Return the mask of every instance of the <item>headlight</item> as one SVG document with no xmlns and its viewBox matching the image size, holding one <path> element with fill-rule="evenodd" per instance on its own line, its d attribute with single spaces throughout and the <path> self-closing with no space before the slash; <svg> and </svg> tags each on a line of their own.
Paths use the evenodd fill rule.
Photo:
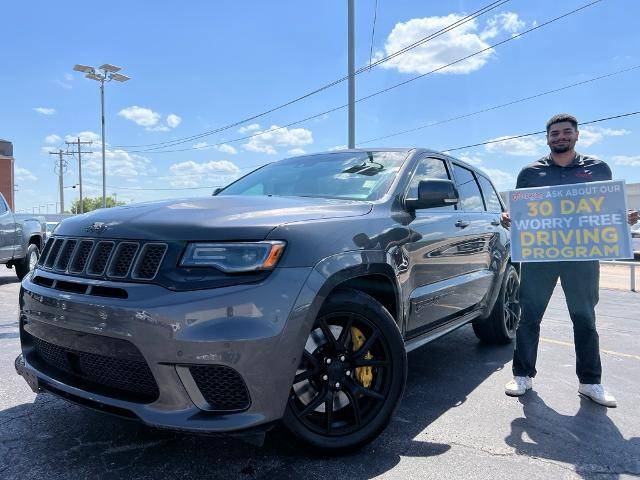
<svg viewBox="0 0 640 480">
<path fill-rule="evenodd" d="M 274 268 L 282 254 L 286 244 L 284 241 L 264 241 L 260 242 L 226 243 L 189 243 L 180 263 L 182 267 L 214 267 L 226 273 L 246 272 L 264 270 L 270 270 Z"/>
</svg>

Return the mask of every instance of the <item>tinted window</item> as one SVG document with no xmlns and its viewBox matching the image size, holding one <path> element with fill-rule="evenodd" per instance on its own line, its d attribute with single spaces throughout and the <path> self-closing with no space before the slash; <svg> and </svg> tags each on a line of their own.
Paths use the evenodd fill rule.
<svg viewBox="0 0 640 480">
<path fill-rule="evenodd" d="M 0 193 L 0 214 L 1 214 L 5 213 L 8 209 L 8 208 L 5 202 L 4 198 Z"/>
<path fill-rule="evenodd" d="M 480 184 L 486 205 L 487 211 L 492 212 L 502 212 L 502 206 L 499 197 L 490 181 L 482 176 L 478 176 L 478 180 Z"/>
<path fill-rule="evenodd" d="M 443 160 L 435 158 L 424 158 L 420 160 L 410 183 L 407 198 L 416 199 L 418 195 L 418 185 L 420 181 L 428 179 L 443 179 L 448 180 L 450 179 L 445 162 Z M 455 208 L 452 204 L 451 206 L 439 207 L 439 209 L 453 210 Z"/>
<path fill-rule="evenodd" d="M 267 165 L 247 175 L 218 193 L 219 196 L 230 195 L 269 195 L 338 198 L 361 200 L 376 200 L 381 198 L 389 189 L 407 155 L 407 151 L 379 152 L 357 152 L 311 155 L 287 159 Z"/>
<path fill-rule="evenodd" d="M 484 211 L 484 206 L 480 190 L 477 183 L 474 175 L 472 171 L 468 169 L 455 164 L 454 164 L 453 168 L 457 184 L 460 197 L 460 208 L 465 211 L 480 212 Z"/>
</svg>

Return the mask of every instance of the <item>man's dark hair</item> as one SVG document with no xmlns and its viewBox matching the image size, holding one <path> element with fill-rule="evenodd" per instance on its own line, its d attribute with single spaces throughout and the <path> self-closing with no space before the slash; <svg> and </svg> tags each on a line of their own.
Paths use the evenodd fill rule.
<svg viewBox="0 0 640 480">
<path fill-rule="evenodd" d="M 548 135 L 550 129 L 552 125 L 563 122 L 567 122 L 571 123 L 573 127 L 577 130 L 578 122 L 576 118 L 569 114 L 564 113 L 553 116 L 551 119 L 549 119 L 546 125 L 546 131 Z"/>
</svg>

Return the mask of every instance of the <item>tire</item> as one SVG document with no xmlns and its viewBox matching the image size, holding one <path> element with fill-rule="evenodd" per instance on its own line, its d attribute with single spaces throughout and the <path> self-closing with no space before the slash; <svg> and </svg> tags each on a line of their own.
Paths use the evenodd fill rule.
<svg viewBox="0 0 640 480">
<path fill-rule="evenodd" d="M 38 247 L 34 244 L 29 244 L 25 257 L 15 262 L 15 271 L 17 276 L 20 281 L 30 272 L 37 262 L 39 258 L 40 254 Z M 33 261 L 35 256 L 35 262 Z"/>
<path fill-rule="evenodd" d="M 474 322 L 473 327 L 474 332 L 481 341 L 493 344 L 506 344 L 512 342 L 515 337 L 521 311 L 519 300 L 519 276 L 514 266 L 509 264 L 504 274 L 499 294 L 495 304 L 488 318 Z"/>
<path fill-rule="evenodd" d="M 376 438 L 388 425 L 401 400 L 405 388 L 407 372 L 407 359 L 403 339 L 391 314 L 375 298 L 356 290 L 344 289 L 330 295 L 322 307 L 307 340 L 298 370 L 294 379 L 283 421 L 285 428 L 298 440 L 303 442 L 315 452 L 328 453 L 343 453 L 357 449 Z"/>
</svg>

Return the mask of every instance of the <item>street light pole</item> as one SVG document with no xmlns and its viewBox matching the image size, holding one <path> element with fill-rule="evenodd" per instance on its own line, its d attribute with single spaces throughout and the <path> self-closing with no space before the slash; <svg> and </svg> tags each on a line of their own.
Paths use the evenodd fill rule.
<svg viewBox="0 0 640 480">
<path fill-rule="evenodd" d="M 101 114 L 102 159 L 102 207 L 106 209 L 106 176 L 105 133 L 105 119 L 104 96 L 104 83 L 113 80 L 123 82 L 130 80 L 129 76 L 118 73 L 122 68 L 109 64 L 104 64 L 97 68 L 80 64 L 76 64 L 73 70 L 85 73 L 85 77 L 100 82 Z M 98 69 L 99 73 L 95 73 Z"/>
<path fill-rule="evenodd" d="M 104 102 L 104 88 L 105 76 L 102 76 L 101 81 L 100 87 L 101 105 L 101 124 L 102 156 L 102 208 L 106 208 L 106 167 L 105 144 L 105 125 Z"/>
<path fill-rule="evenodd" d="M 355 23 L 354 0 L 348 0 L 348 148 L 351 149 L 355 148 Z"/>
</svg>

